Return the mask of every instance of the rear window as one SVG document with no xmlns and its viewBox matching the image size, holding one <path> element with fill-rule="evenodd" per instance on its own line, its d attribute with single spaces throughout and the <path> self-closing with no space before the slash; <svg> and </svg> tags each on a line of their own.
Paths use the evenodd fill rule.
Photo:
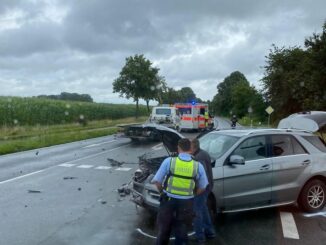
<svg viewBox="0 0 326 245">
<path fill-rule="evenodd" d="M 321 151 L 324 152 L 326 152 L 326 145 L 325 143 L 320 137 L 316 136 L 303 136 L 304 140 L 305 139 Z"/>
<path fill-rule="evenodd" d="M 156 110 L 156 114 L 159 115 L 171 115 L 171 109 L 165 108 L 157 108 Z"/>
</svg>

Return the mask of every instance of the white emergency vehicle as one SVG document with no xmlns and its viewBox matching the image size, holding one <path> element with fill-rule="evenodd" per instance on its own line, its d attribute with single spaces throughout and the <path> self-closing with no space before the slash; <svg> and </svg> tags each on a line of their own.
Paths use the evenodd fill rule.
<svg viewBox="0 0 326 245">
<path fill-rule="evenodd" d="M 149 118 L 149 122 L 158 124 L 162 124 L 165 126 L 172 128 L 178 129 L 178 128 L 180 124 L 180 119 L 178 110 L 176 107 L 167 105 L 162 105 L 160 106 L 156 106 L 152 108 L 152 112 Z"/>
<path fill-rule="evenodd" d="M 178 109 L 180 116 L 181 121 L 180 122 L 180 130 L 203 130 L 211 128 L 213 125 L 212 119 L 209 115 L 208 110 L 208 104 L 202 103 L 176 103 L 174 106 Z"/>
</svg>

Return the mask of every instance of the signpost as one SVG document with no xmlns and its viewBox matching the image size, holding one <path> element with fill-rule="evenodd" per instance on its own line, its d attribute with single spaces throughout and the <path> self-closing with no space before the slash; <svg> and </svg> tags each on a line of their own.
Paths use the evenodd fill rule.
<svg viewBox="0 0 326 245">
<path fill-rule="evenodd" d="M 268 119 L 268 128 L 270 124 L 270 116 L 274 111 L 274 109 L 270 106 L 269 106 L 264 110 L 269 114 Z"/>
<path fill-rule="evenodd" d="M 250 117 L 251 129 L 253 125 L 251 124 L 253 123 L 251 117 L 253 110 L 251 106 L 248 107 L 248 112 Z"/>
</svg>

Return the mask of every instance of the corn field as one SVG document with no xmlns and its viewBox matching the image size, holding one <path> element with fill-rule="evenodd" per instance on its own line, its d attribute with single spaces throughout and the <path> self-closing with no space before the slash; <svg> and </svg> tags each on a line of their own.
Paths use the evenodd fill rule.
<svg viewBox="0 0 326 245">
<path fill-rule="evenodd" d="M 76 102 L 55 100 L 36 98 L 6 97 L 0 97 L 0 126 L 31 125 L 49 125 L 69 123 L 89 121 L 93 120 L 112 119 L 117 119 L 135 116 L 135 105 L 117 104 L 94 103 L 82 102 Z M 139 116 L 143 116 L 147 114 L 146 106 L 139 106 Z"/>
</svg>

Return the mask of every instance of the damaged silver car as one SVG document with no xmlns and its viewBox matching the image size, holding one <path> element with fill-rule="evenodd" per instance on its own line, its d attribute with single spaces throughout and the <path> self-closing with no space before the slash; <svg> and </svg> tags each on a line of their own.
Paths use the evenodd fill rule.
<svg viewBox="0 0 326 245">
<path fill-rule="evenodd" d="M 292 118 L 292 129 L 285 128 L 273 129 L 250 129 L 213 131 L 199 138 L 202 148 L 209 153 L 214 162 L 213 171 L 214 187 L 208 198 L 209 206 L 213 212 L 232 212 L 294 204 L 298 204 L 305 212 L 316 212 L 321 210 L 325 207 L 326 199 L 326 145 L 323 139 L 311 132 L 306 130 L 298 123 L 301 128 L 296 128 Z M 157 210 L 159 203 L 159 193 L 151 181 L 155 173 L 166 156 L 155 158 L 148 158 L 144 156 L 140 158 L 139 169 L 134 173 L 132 190 L 134 203 L 152 210 Z M 173 130 L 158 126 L 155 130 L 161 135 L 161 139 L 171 155 L 175 154 L 178 140 L 184 136 Z M 320 122 L 319 127 L 325 127 L 326 119 L 325 124 Z M 321 117 L 326 118 L 326 112 Z"/>
</svg>

